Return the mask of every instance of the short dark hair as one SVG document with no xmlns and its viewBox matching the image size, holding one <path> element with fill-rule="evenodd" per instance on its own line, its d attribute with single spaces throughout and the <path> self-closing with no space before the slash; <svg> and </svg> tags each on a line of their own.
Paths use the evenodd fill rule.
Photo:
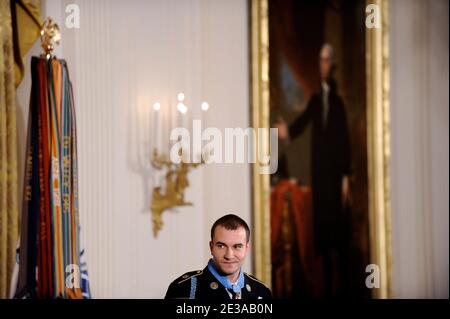
<svg viewBox="0 0 450 319">
<path fill-rule="evenodd" d="M 221 226 L 228 230 L 235 230 L 239 228 L 239 227 L 243 227 L 245 229 L 246 233 L 246 241 L 249 242 L 250 236 L 250 229 L 247 223 L 241 218 L 240 217 L 233 214 L 228 214 L 224 216 L 215 221 L 211 229 L 211 242 L 213 239 L 214 233 L 217 226 Z"/>
</svg>

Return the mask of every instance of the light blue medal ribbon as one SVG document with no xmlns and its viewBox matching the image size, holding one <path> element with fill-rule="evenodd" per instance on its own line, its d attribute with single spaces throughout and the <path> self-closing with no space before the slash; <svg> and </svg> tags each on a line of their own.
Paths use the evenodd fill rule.
<svg viewBox="0 0 450 319">
<path fill-rule="evenodd" d="M 244 274 L 241 267 L 240 272 L 237 282 L 235 283 L 237 284 L 232 284 L 230 280 L 229 280 L 227 276 L 223 276 L 218 273 L 212 259 L 210 259 L 208 263 L 208 269 L 219 282 L 227 289 L 231 289 L 236 295 L 239 299 L 241 296 L 241 291 L 244 286 L 245 283 Z"/>
</svg>

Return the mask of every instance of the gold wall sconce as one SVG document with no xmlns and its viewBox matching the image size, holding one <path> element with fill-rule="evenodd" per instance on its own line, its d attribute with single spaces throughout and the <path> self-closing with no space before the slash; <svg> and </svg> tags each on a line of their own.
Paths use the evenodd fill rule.
<svg viewBox="0 0 450 319">
<path fill-rule="evenodd" d="M 191 169 L 203 164 L 204 163 L 187 163 L 183 161 L 177 164 L 174 163 L 168 159 L 163 155 L 158 154 L 157 150 L 155 148 L 153 154 L 151 163 L 154 168 L 160 170 L 166 167 L 167 171 L 165 175 L 165 190 L 163 190 L 161 186 L 154 187 L 152 195 L 151 209 L 152 213 L 153 229 L 154 236 L 157 237 L 158 233 L 163 227 L 162 215 L 165 210 L 179 206 L 192 206 L 193 204 L 185 200 L 184 195 L 185 190 L 190 184 L 187 175 Z"/>
<path fill-rule="evenodd" d="M 190 186 L 188 174 L 192 169 L 196 168 L 204 163 L 203 158 L 200 162 L 194 163 L 190 163 L 185 157 L 183 153 L 183 148 L 181 148 L 179 154 L 181 161 L 178 163 L 173 162 L 167 155 L 159 152 L 162 147 L 161 116 L 161 104 L 157 101 L 153 106 L 154 114 L 153 112 L 154 142 L 155 146 L 152 153 L 151 164 L 154 169 L 160 171 L 165 171 L 163 174 L 164 184 L 153 187 L 151 202 L 150 207 L 152 215 L 153 231 L 154 237 L 157 237 L 164 224 L 162 218 L 164 211 L 177 207 L 188 206 L 193 206 L 193 203 L 185 200 L 185 190 Z M 180 92 L 177 96 L 178 101 L 177 105 L 178 117 L 179 121 L 177 121 L 180 126 L 186 126 L 188 115 L 187 116 L 188 108 L 184 103 L 184 94 Z M 202 112 L 206 112 L 209 108 L 209 104 L 204 101 L 201 105 Z"/>
</svg>

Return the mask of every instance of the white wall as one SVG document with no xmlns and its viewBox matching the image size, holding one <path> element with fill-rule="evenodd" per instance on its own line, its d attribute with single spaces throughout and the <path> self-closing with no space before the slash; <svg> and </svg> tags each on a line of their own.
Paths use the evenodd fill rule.
<svg viewBox="0 0 450 319">
<path fill-rule="evenodd" d="M 157 298 L 163 297 L 168 284 L 174 277 L 188 270 L 203 267 L 209 255 L 207 244 L 210 224 L 224 212 L 234 212 L 250 220 L 250 168 L 244 165 L 218 165 L 202 167 L 190 175 L 191 186 L 185 196 L 194 202 L 194 208 L 182 208 L 164 215 L 165 226 L 157 240 L 153 238 L 149 209 L 152 171 L 148 161 L 150 146 L 149 109 L 155 99 L 167 104 L 181 90 L 194 104 L 206 99 L 212 107 L 204 119 L 208 125 L 222 128 L 247 126 L 249 122 L 247 11 L 246 1 L 209 1 L 203 0 L 155 1 L 70 1 L 46 0 L 43 10 L 63 26 L 65 4 L 77 3 L 81 10 L 81 29 L 69 30 L 63 27 L 62 44 L 55 53 L 67 60 L 74 85 L 79 139 L 81 218 L 94 297 Z M 392 190 L 393 296 L 398 298 L 435 297 L 448 297 L 449 243 L 448 122 L 449 115 L 448 74 L 448 1 L 395 0 L 390 2 Z M 18 91 L 19 158 L 24 158 L 26 124 L 30 87 L 30 72 L 26 67 L 26 76 Z M 38 42 L 27 57 L 26 66 L 30 65 L 30 57 L 40 53 Z"/>
<path fill-rule="evenodd" d="M 213 221 L 227 212 L 233 212 L 250 221 L 250 167 L 246 165 L 210 165 L 197 168 L 190 176 L 191 185 L 184 197 L 195 205 L 174 210 L 164 214 L 164 227 L 156 240 L 153 236 L 150 210 L 152 171 L 149 160 L 151 147 L 150 111 L 154 101 L 161 101 L 163 109 L 171 103 L 173 109 L 177 92 L 185 92 L 187 104 L 195 108 L 194 117 L 201 118 L 200 103 L 206 99 L 212 108 L 202 117 L 208 126 L 224 127 L 245 127 L 249 126 L 248 19 L 246 1 L 166 0 L 138 1 L 98 0 L 66 1 L 48 0 L 43 5 L 44 15 L 51 15 L 62 28 L 62 44 L 55 53 L 67 60 L 73 85 L 77 116 L 80 194 L 80 215 L 93 296 L 97 298 L 162 298 L 170 281 L 187 271 L 204 268 L 209 257 L 209 230 Z M 64 25 L 66 4 L 77 3 L 80 8 L 80 29 L 67 29 Z M 30 85 L 29 78 L 24 81 L 19 91 L 19 115 L 22 123 L 26 123 Z M 25 125 L 19 127 L 19 139 L 24 144 Z M 31 54 L 41 52 L 37 45 Z M 251 259 L 245 266 L 251 271 Z M 31 53 L 25 62 L 29 67 Z M 24 145 L 20 150 L 23 159 Z"/>
<path fill-rule="evenodd" d="M 390 2 L 391 106 L 392 170 L 392 229 L 393 251 L 393 296 L 399 298 L 448 298 L 449 294 L 449 120 L 449 100 L 448 1 L 396 0 Z"/>
</svg>

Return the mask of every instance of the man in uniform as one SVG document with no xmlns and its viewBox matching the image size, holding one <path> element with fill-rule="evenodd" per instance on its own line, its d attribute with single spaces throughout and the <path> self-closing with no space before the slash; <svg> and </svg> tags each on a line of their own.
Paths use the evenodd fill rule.
<svg viewBox="0 0 450 319">
<path fill-rule="evenodd" d="M 210 250 L 213 257 L 209 260 L 208 265 L 202 270 L 189 272 L 181 276 L 172 282 L 167 291 L 165 298 L 198 299 L 223 300 L 230 299 L 270 299 L 272 295 L 270 290 L 265 284 L 254 277 L 243 272 L 242 267 L 249 249 L 250 230 L 246 222 L 236 215 L 230 214 L 222 217 L 215 222 L 211 229 L 211 233 Z"/>
</svg>

